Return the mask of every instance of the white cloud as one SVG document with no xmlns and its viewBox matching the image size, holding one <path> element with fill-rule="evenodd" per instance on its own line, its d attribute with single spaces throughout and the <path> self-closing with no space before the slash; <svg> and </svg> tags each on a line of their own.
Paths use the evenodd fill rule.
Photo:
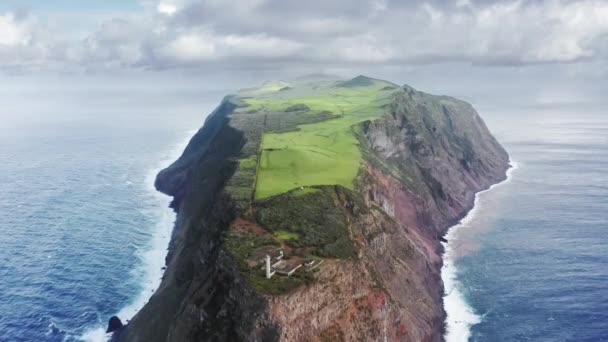
<svg viewBox="0 0 608 342">
<path fill-rule="evenodd" d="M 171 16 L 175 14 L 181 10 L 189 4 L 196 0 L 158 0 L 156 7 L 157 12 L 164 15 Z"/>
<path fill-rule="evenodd" d="M 268 36 L 264 34 L 257 34 L 255 35 L 229 35 L 221 38 L 222 43 L 226 49 L 225 51 L 227 54 L 231 52 L 234 54 L 249 56 L 276 57 L 280 57 L 292 55 L 294 53 L 304 45 L 296 42 Z"/>
<path fill-rule="evenodd" d="M 65 64 L 68 68 L 79 67 L 164 68 L 187 67 L 216 68 L 221 64 L 256 70 L 258 62 L 270 65 L 281 59 L 280 68 L 290 63 L 301 68 L 307 65 L 339 66 L 350 63 L 375 65 L 388 64 L 435 63 L 449 61 L 499 65 L 608 61 L 608 49 L 604 46 L 608 35 L 608 2 L 597 0 L 543 0 L 535 1 L 511 0 L 488 2 L 461 0 L 454 2 L 395 2 L 384 0 L 320 0 L 271 2 L 266 0 L 156 0 L 147 13 L 122 18 L 109 18 L 85 39 L 77 39 L 65 32 L 49 30 L 44 24 L 44 17 L 23 19 L 11 13 L 0 14 L 0 60 L 2 66 L 53 65 Z"/>
<path fill-rule="evenodd" d="M 491 56 L 493 51 L 498 50 L 504 57 L 509 56 L 522 62 L 568 62 L 592 56 L 595 47 L 591 44 L 596 37 L 600 37 L 608 33 L 608 3 L 596 1 L 575 2 L 553 1 L 548 1 L 536 4 L 527 5 L 521 1 L 517 1 L 504 4 L 496 4 L 484 9 L 475 12 L 470 31 L 476 41 L 486 41 L 488 49 L 480 52 Z"/>
<path fill-rule="evenodd" d="M 6 13 L 8 14 L 0 15 L 0 45 L 9 46 L 22 45 L 27 45 L 31 38 L 29 28 L 27 22 L 19 21 L 16 19 L 15 15 L 11 13 Z"/>
<path fill-rule="evenodd" d="M 160 52 L 161 55 L 180 61 L 190 62 L 207 60 L 215 56 L 216 49 L 215 45 L 210 36 L 203 34 L 188 33 L 177 37 L 166 44 Z"/>
<path fill-rule="evenodd" d="M 161 2 L 157 5 L 157 10 L 159 13 L 171 16 L 172 15 L 178 10 L 177 6 L 171 3 Z"/>
<path fill-rule="evenodd" d="M 161 59 L 169 62 L 173 65 L 177 62 L 206 62 L 223 58 L 231 59 L 240 57 L 247 58 L 277 58 L 291 55 L 303 46 L 298 43 L 267 36 L 263 34 L 251 35 L 218 35 L 208 31 L 196 31 L 182 34 L 166 42 L 156 53 Z"/>
</svg>

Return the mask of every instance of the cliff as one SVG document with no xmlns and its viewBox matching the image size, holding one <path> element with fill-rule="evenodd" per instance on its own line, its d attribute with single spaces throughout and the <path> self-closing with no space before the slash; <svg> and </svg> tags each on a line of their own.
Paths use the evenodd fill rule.
<svg viewBox="0 0 608 342">
<path fill-rule="evenodd" d="M 121 341 L 435 341 L 441 341 L 445 313 L 442 308 L 441 247 L 439 240 L 449 226 L 458 221 L 473 206 L 474 194 L 505 178 L 509 156 L 492 136 L 472 106 L 454 98 L 426 94 L 408 87 L 360 76 L 348 81 L 291 84 L 276 81 L 226 97 L 196 134 L 180 158 L 157 176 L 156 189 L 175 197 L 172 205 L 178 216 L 166 260 L 167 268 L 159 290 L 118 336 Z M 272 255 L 275 274 L 268 280 L 260 259 Z M 290 276 L 279 275 L 283 267 L 289 271 L 297 267 Z"/>
</svg>

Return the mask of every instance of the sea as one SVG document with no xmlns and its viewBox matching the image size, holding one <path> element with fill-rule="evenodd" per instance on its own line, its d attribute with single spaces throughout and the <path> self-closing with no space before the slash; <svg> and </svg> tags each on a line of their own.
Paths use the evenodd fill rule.
<svg viewBox="0 0 608 342">
<path fill-rule="evenodd" d="M 512 166 L 505 181 L 477 195 L 475 207 L 463 220 L 448 232 L 442 272 L 446 293 L 444 304 L 447 314 L 446 342 L 477 341 L 561 341 L 593 342 L 608 341 L 608 111 L 603 107 L 580 105 L 563 108 L 558 106 L 535 106 L 531 108 L 517 108 L 511 111 L 497 110 L 484 111 L 484 118 L 497 138 L 509 152 Z"/>
<path fill-rule="evenodd" d="M 168 205 L 170 198 L 154 190 L 153 184 L 156 173 L 177 158 L 190 138 L 222 96 L 202 92 L 143 87 L 113 90 L 120 86 L 70 88 L 66 89 L 16 87 L 0 89 L 0 284 L 0 342 L 105 341 L 107 321 L 114 314 L 127 321 L 144 305 L 160 282 L 166 249 L 175 217 Z"/>
<path fill-rule="evenodd" d="M 34 87 L 4 85 L 0 91 L 0 342 L 104 341 L 107 321 L 114 314 L 127 321 L 148 299 L 160 281 L 166 248 L 175 216 L 168 207 L 169 198 L 153 190 L 153 180 L 157 171 L 178 157 L 190 137 L 226 91 L 174 89 L 171 84 L 156 86 L 73 86 L 58 88 L 52 83 Z M 542 107 L 505 109 L 479 109 L 490 128 L 511 155 L 513 165 L 508 180 L 478 195 L 474 210 L 449 232 L 442 275 L 446 285 L 447 341 L 606 341 L 608 330 L 608 114 L 598 109 Z"/>
</svg>

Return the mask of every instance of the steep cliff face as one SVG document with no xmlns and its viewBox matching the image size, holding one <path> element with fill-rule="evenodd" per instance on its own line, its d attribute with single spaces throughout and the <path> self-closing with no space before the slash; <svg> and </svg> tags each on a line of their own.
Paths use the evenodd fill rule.
<svg viewBox="0 0 608 342">
<path fill-rule="evenodd" d="M 250 159 L 260 160 L 264 150 L 261 135 L 270 130 L 266 126 L 277 112 L 256 112 L 234 98 L 226 98 L 192 140 L 182 157 L 158 176 L 156 185 L 158 189 L 175 197 L 173 205 L 178 215 L 163 282 L 150 301 L 119 335 L 122 341 L 381 341 L 440 341 L 443 327 L 440 236 L 472 207 L 475 193 L 503 179 L 508 166 L 508 155 L 496 141 L 471 106 L 453 98 L 428 95 L 407 87 L 387 85 L 380 88 L 388 93 L 374 115 L 351 123 L 348 130 L 354 137 L 360 158 L 357 175 L 350 187 L 329 184 L 309 185 L 265 198 L 256 198 L 260 163 L 253 175 L 253 193 L 244 192 L 249 175 L 246 166 Z M 258 266 L 248 266 L 257 246 L 283 248 L 292 261 L 306 258 L 319 267 L 288 278 L 276 276 L 269 280 L 260 276 Z M 322 113 L 305 118 L 297 112 L 309 108 L 290 106 L 281 118 L 286 122 L 293 119 L 298 124 L 340 119 L 332 114 Z M 368 86 L 370 78 L 357 78 L 337 85 L 352 87 Z M 255 123 L 265 123 L 257 130 Z M 287 132 L 293 127 L 281 127 Z"/>
<path fill-rule="evenodd" d="M 491 135 L 478 115 L 470 105 L 453 99 L 426 95 L 405 86 L 402 91 L 395 93 L 386 116 L 381 119 L 362 123 L 358 134 L 367 158 L 359 177 L 356 194 L 364 198 L 364 208 L 351 209 L 348 214 L 351 233 L 357 245 L 358 256 L 355 261 L 338 262 L 324 269 L 319 281 L 312 286 L 304 287 L 286 297 L 271 298 L 271 311 L 279 326 L 286 327 L 281 334 L 282 339 L 299 341 L 319 339 L 345 340 L 439 341 L 441 337 L 444 316 L 441 301 L 443 290 L 439 273 L 441 265 L 439 237 L 470 209 L 476 192 L 504 179 L 509 157 Z M 345 199 L 338 204 L 349 209 L 357 205 Z"/>
<path fill-rule="evenodd" d="M 231 158 L 239 154 L 245 143 L 243 133 L 230 125 L 229 116 L 234 106 L 225 99 L 191 140 L 181 157 L 169 167 L 158 174 L 155 184 L 158 190 L 175 197 L 172 205 L 178 214 L 166 261 L 167 268 L 160 286 L 146 305 L 117 336 L 120 341 L 208 341 L 225 340 L 229 341 L 246 340 L 249 335 L 259 331 L 260 340 L 267 340 L 276 334 L 276 327 L 256 327 L 257 317 L 263 317 L 267 306 L 265 300 L 251 289 L 234 267 L 234 263 L 224 249 L 224 233 L 235 216 L 235 204 L 222 190 L 229 178 L 234 174 L 235 166 Z"/>
</svg>

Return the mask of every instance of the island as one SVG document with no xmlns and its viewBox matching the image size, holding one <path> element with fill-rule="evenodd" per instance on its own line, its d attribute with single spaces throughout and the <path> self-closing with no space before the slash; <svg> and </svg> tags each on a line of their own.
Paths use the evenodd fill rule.
<svg viewBox="0 0 608 342">
<path fill-rule="evenodd" d="M 504 179 L 510 158 L 470 104 L 452 97 L 431 95 L 411 88 L 359 75 L 351 80 L 285 82 L 276 80 L 226 96 L 191 140 L 179 159 L 158 174 L 155 188 L 173 197 L 171 205 L 178 215 L 169 247 L 162 283 L 142 310 L 126 326 L 119 326 L 117 341 L 441 341 L 444 330 L 443 287 L 440 275 L 443 237 L 449 227 L 458 222 L 473 206 L 475 194 Z"/>
</svg>

